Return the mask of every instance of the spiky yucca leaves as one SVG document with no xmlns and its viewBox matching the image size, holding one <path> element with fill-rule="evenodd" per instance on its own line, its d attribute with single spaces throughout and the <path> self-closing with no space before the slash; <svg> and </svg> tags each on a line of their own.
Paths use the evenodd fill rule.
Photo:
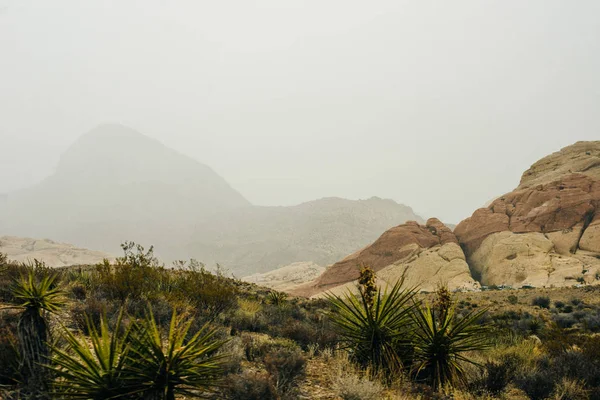
<svg viewBox="0 0 600 400">
<path fill-rule="evenodd" d="M 216 331 L 205 326 L 187 340 L 193 320 L 178 315 L 174 310 L 169 329 L 168 336 L 165 341 L 151 311 L 143 323 L 137 325 L 131 335 L 131 356 L 133 363 L 129 368 L 128 373 L 137 380 L 138 391 L 142 393 L 144 399 L 161 400 L 175 400 L 175 394 L 195 396 L 199 395 L 198 391 L 208 391 L 218 385 L 222 374 L 222 364 L 225 358 L 223 355 L 216 355 L 216 351 L 226 342 L 213 339 Z"/>
<path fill-rule="evenodd" d="M 23 309 L 18 322 L 17 330 L 19 341 L 19 347 L 21 359 L 20 372 L 23 378 L 27 391 L 35 395 L 44 393 L 47 389 L 46 371 L 42 365 L 48 361 L 49 351 L 48 343 L 50 338 L 50 334 L 48 325 L 47 314 L 59 311 L 64 304 L 63 293 L 56 285 L 56 275 L 45 274 L 41 278 L 37 279 L 32 268 L 26 276 L 22 276 L 15 283 L 12 289 L 14 299 L 20 302 L 19 307 Z"/>
<path fill-rule="evenodd" d="M 287 295 L 286 293 L 273 290 L 272 290 L 268 293 L 267 298 L 268 302 L 276 306 L 280 306 L 284 305 L 287 299 Z"/>
<path fill-rule="evenodd" d="M 128 361 L 130 329 L 123 329 L 122 322 L 123 311 L 121 310 L 112 334 L 109 330 L 106 314 L 101 317 L 99 330 L 86 316 L 86 321 L 89 334 L 89 345 L 87 340 L 77 337 L 67 329 L 63 329 L 63 335 L 68 347 L 63 350 L 54 346 L 53 365 L 49 367 L 57 374 L 58 378 L 54 387 L 54 394 L 64 399 L 90 399 L 94 400 L 131 398 L 135 391 L 135 382 L 131 377 L 127 376 L 125 367 Z"/>
<path fill-rule="evenodd" d="M 397 372 L 402 368 L 410 349 L 412 325 L 413 325 L 411 316 L 416 304 L 413 300 L 416 293 L 414 289 L 401 289 L 404 281 L 398 281 L 389 292 L 378 289 L 371 306 L 371 299 L 365 296 L 365 291 L 360 291 L 359 295 L 349 292 L 343 297 L 330 294 L 328 298 L 333 308 L 330 316 L 334 325 L 337 327 L 346 348 L 352 351 L 353 357 L 364 367 L 371 366 L 374 372 L 384 370 L 393 374 Z"/>
<path fill-rule="evenodd" d="M 417 378 L 424 379 L 438 389 L 447 384 L 466 384 L 464 363 L 477 364 L 467 357 L 466 353 L 474 351 L 480 351 L 489 347 L 489 329 L 484 325 L 480 325 L 479 321 L 486 310 L 470 313 L 460 319 L 456 318 L 454 306 L 441 313 L 436 313 L 430 306 L 415 308 L 413 316 L 416 329 L 415 329 L 413 342 L 414 346 L 414 372 Z"/>
</svg>

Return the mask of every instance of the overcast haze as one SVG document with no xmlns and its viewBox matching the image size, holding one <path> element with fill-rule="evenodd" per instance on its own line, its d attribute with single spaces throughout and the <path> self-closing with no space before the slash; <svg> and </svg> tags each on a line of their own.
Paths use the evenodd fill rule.
<svg viewBox="0 0 600 400">
<path fill-rule="evenodd" d="M 578 140 L 600 140 L 600 1 L 558 1 L 298 1 L 294 0 L 246 1 L 50 1 L 0 1 L 0 193 L 29 186 L 51 173 L 63 151 L 80 135 L 102 123 L 122 123 L 212 167 L 252 203 L 262 205 L 289 205 L 327 196 L 352 198 L 387 197 L 408 205 L 425 217 L 434 216 L 455 224 L 492 198 L 516 187 L 522 172 L 537 159 Z"/>
</svg>

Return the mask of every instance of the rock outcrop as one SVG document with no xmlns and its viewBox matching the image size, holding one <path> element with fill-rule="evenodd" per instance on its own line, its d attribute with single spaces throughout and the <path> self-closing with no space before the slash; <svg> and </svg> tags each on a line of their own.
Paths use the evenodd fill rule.
<svg viewBox="0 0 600 400">
<path fill-rule="evenodd" d="M 325 272 L 325 268 L 318 265 L 312 262 L 297 262 L 281 268 L 261 274 L 255 274 L 244 277 L 240 280 L 247 282 L 254 283 L 258 285 L 285 292 L 293 290 L 302 285 L 317 279 L 321 274 Z"/>
<path fill-rule="evenodd" d="M 454 232 L 464 250 L 473 274 L 483 285 L 502 284 L 521 286 L 526 284 L 536 286 L 566 286 L 581 282 L 594 283 L 600 275 L 600 142 L 579 142 L 537 162 L 524 173 L 518 188 L 494 201 L 487 207 L 475 211 L 473 215 L 460 223 Z"/>
<path fill-rule="evenodd" d="M 83 265 L 96 264 L 101 262 L 105 259 L 114 260 L 114 256 L 103 252 L 95 251 L 76 247 L 70 244 L 56 242 L 46 239 L 40 240 L 10 236 L 4 236 L 0 238 L 0 252 L 7 255 L 9 260 L 20 262 L 31 262 L 35 259 L 42 261 L 49 267 L 58 267 L 76 265 Z"/>
<path fill-rule="evenodd" d="M 437 219 L 430 219 L 424 226 L 414 222 L 408 222 L 387 231 L 371 245 L 349 256 L 328 268 L 316 281 L 298 288 L 292 293 L 308 296 L 317 296 L 327 292 L 335 293 L 349 288 L 354 289 L 361 265 L 368 265 L 376 271 L 379 285 L 392 285 L 403 278 L 406 287 L 416 287 L 420 290 L 431 291 L 439 284 L 446 284 L 451 289 L 476 289 L 478 285 L 471 276 L 464 254 L 451 230 Z"/>
</svg>

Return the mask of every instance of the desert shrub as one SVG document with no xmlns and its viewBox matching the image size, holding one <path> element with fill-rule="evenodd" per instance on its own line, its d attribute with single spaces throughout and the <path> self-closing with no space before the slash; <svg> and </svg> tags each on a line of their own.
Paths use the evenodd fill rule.
<svg viewBox="0 0 600 400">
<path fill-rule="evenodd" d="M 240 337 L 235 337 L 225 343 L 219 351 L 217 355 L 221 355 L 225 357 L 222 366 L 224 373 L 228 374 L 237 373 L 241 372 L 241 364 L 245 357 L 245 350 L 244 345 Z"/>
<path fill-rule="evenodd" d="M 562 313 L 553 316 L 553 321 L 560 327 L 564 329 L 567 329 L 573 327 L 577 321 L 576 320 L 571 314 L 562 314 Z"/>
<path fill-rule="evenodd" d="M 288 322 L 281 328 L 281 336 L 293 340 L 301 346 L 302 348 L 307 349 L 310 344 L 319 342 L 318 338 L 319 334 L 314 326 L 307 322 L 302 322 L 294 320 Z"/>
<path fill-rule="evenodd" d="M 578 306 L 584 304 L 583 300 L 579 298 L 572 298 L 570 301 L 571 304 L 575 306 Z"/>
<path fill-rule="evenodd" d="M 109 321 L 115 321 L 119 308 L 118 304 L 100 296 L 97 294 L 89 296 L 83 301 L 76 302 L 69 309 L 70 316 L 75 325 L 75 327 L 86 335 L 91 334 L 88 330 L 89 325 L 87 321 L 88 320 L 95 326 L 99 326 L 103 315 L 107 315 Z"/>
<path fill-rule="evenodd" d="M 573 306 L 569 305 L 565 305 L 562 310 L 562 312 L 568 314 L 568 313 L 572 313 L 573 311 Z"/>
<path fill-rule="evenodd" d="M 585 389 L 584 382 L 567 378 L 563 378 L 560 382 L 557 383 L 552 394 L 552 399 L 557 400 L 585 400 L 589 399 L 589 390 Z"/>
<path fill-rule="evenodd" d="M 97 265 L 94 277 L 98 289 L 105 292 L 110 298 L 119 300 L 122 305 L 128 298 L 139 299 L 146 299 L 159 292 L 158 287 L 162 279 L 163 272 L 158 261 L 154 256 L 153 247 L 146 251 L 143 246 L 130 242 L 126 242 L 121 245 L 125 256 L 117 258 L 114 265 L 111 265 L 107 259 L 102 263 Z"/>
<path fill-rule="evenodd" d="M 514 379 L 520 364 L 520 357 L 513 354 L 506 354 L 496 360 L 489 360 L 484 366 L 484 376 L 482 384 L 483 388 L 488 392 L 493 394 L 497 394 L 503 391 Z"/>
<path fill-rule="evenodd" d="M 229 375 L 225 382 L 225 387 L 224 394 L 227 399 L 236 400 L 278 400 L 279 396 L 276 389 L 273 384 L 270 375 L 266 372 L 259 372 L 245 371 L 238 375 Z"/>
<path fill-rule="evenodd" d="M 18 319 L 16 314 L 11 314 L 5 313 L 4 315 L 0 314 L 0 385 L 13 385 L 17 383 L 19 370 L 20 359 L 18 351 L 18 340 L 16 335 L 17 329 L 17 323 Z"/>
<path fill-rule="evenodd" d="M 87 291 L 86 287 L 82 284 L 78 283 L 75 283 L 70 286 L 69 290 L 68 295 L 76 300 L 85 300 L 87 296 Z"/>
<path fill-rule="evenodd" d="M 541 400 L 546 399 L 550 396 L 554 389 L 554 382 L 555 384 L 554 376 L 547 370 L 543 368 L 537 368 L 530 371 L 526 374 L 521 375 L 517 380 L 517 386 L 521 389 L 533 400 Z"/>
<path fill-rule="evenodd" d="M 297 379 L 303 375 L 305 370 L 306 360 L 299 349 L 285 348 L 279 348 L 268 353 L 263 360 L 266 369 L 272 377 L 275 386 L 280 393 L 288 393 L 293 387 Z"/>
<path fill-rule="evenodd" d="M 562 301 L 555 301 L 554 304 L 557 309 L 562 309 L 565 305 L 566 304 Z"/>
<path fill-rule="evenodd" d="M 371 380 L 364 376 L 363 376 L 350 372 L 337 377 L 334 383 L 334 388 L 336 391 L 338 396 L 345 400 L 378 400 L 383 398 L 383 386 L 379 382 Z"/>
<path fill-rule="evenodd" d="M 214 320 L 218 316 L 236 307 L 239 291 L 231 280 L 220 275 L 214 275 L 201 267 L 191 269 L 187 271 L 179 271 L 174 280 L 173 284 L 172 296 L 178 300 L 182 300 L 187 302 L 196 309 L 197 312 L 207 320 Z"/>
<path fill-rule="evenodd" d="M 509 304 L 516 305 L 518 302 L 518 297 L 515 295 L 509 295 L 507 298 L 507 302 L 508 300 Z"/>
<path fill-rule="evenodd" d="M 542 296 L 538 296 L 533 299 L 532 304 L 534 306 L 539 306 L 537 307 L 548 309 L 550 306 L 550 298 L 548 297 Z"/>
</svg>

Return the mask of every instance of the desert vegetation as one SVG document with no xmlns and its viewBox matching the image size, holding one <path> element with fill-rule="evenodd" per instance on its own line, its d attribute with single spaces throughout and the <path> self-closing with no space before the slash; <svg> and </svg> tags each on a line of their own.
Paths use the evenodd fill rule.
<svg viewBox="0 0 600 400">
<path fill-rule="evenodd" d="M 409 399 L 444 398 L 600 399 L 600 311 L 597 288 L 451 293 L 442 285 L 432 294 L 419 294 L 416 288 L 406 287 L 402 281 L 386 289 L 378 289 L 373 272 L 367 267 L 362 268 L 358 292 L 312 300 L 297 298 L 230 278 L 222 269 L 211 273 L 198 261 L 178 262 L 172 268 L 161 265 L 150 249 L 130 243 L 123 244 L 124 255 L 111 264 L 51 269 L 38 262 L 23 265 L 0 257 L 0 383 L 3 399 L 174 399 L 201 398 L 224 399 Z"/>
</svg>

